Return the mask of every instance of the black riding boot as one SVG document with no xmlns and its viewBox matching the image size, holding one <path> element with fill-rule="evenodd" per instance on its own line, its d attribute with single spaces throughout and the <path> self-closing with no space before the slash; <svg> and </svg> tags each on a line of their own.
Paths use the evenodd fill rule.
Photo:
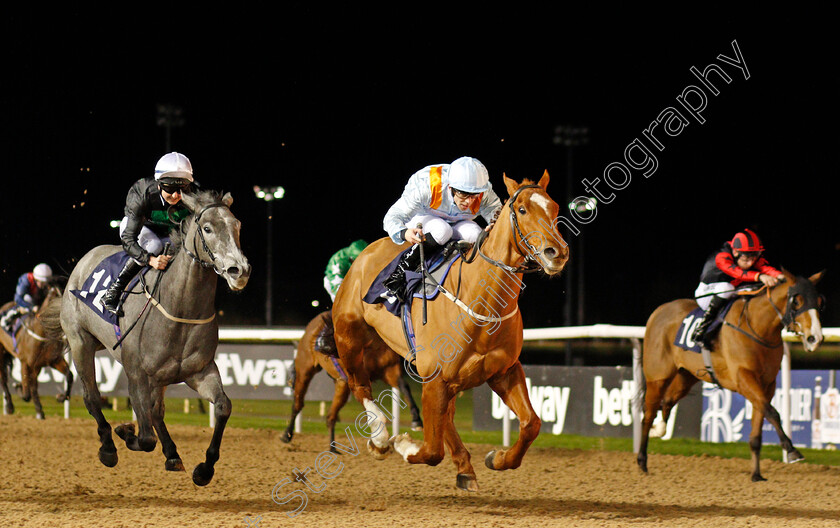
<svg viewBox="0 0 840 528">
<path fill-rule="evenodd" d="M 121 318 L 124 314 L 122 308 L 121 297 L 127 285 L 144 266 L 137 263 L 133 258 L 129 258 L 124 267 L 120 272 L 118 276 L 111 284 L 102 298 L 103 306 L 110 312 Z"/>
<path fill-rule="evenodd" d="M 707 331 L 709 327 L 714 321 L 721 309 L 724 307 L 729 300 L 716 295 L 711 297 L 711 301 L 705 312 L 702 320 L 692 335 L 692 340 L 703 345 L 707 350 L 711 350 L 712 335 L 707 335 Z"/>
<path fill-rule="evenodd" d="M 385 286 L 390 294 L 396 297 L 403 303 L 407 300 L 408 293 L 406 290 L 406 271 L 416 272 L 420 266 L 420 251 L 418 245 L 414 244 L 409 250 L 404 253 L 391 276 L 383 281 L 383 286 Z M 432 251 L 441 246 L 431 236 L 427 235 L 422 243 L 424 254 L 429 255 Z"/>
<path fill-rule="evenodd" d="M 337 357 L 337 350 L 334 335 L 334 328 L 331 313 L 325 315 L 324 320 L 325 324 L 319 333 L 315 340 L 314 347 L 316 351 L 329 356 Z"/>
</svg>

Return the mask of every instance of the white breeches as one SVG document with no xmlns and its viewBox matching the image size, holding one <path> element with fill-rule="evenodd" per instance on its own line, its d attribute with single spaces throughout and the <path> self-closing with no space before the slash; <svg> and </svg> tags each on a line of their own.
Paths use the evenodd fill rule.
<svg viewBox="0 0 840 528">
<path fill-rule="evenodd" d="M 707 309 L 713 296 L 716 296 L 727 299 L 731 298 L 734 294 L 735 289 L 733 285 L 727 282 L 708 283 L 700 283 L 695 292 L 696 301 L 703 310 Z"/>
<path fill-rule="evenodd" d="M 158 255 L 163 251 L 164 243 L 152 230 L 144 226 L 143 226 L 138 237 L 138 244 L 151 255 Z M 120 223 L 120 235 L 122 235 L 126 225 L 127 219 L 125 216 Z M 145 262 L 140 264 L 146 265 L 149 263 Z"/>
<path fill-rule="evenodd" d="M 432 236 L 439 245 L 443 245 L 450 240 L 464 240 L 471 243 L 475 243 L 482 229 L 477 223 L 471 220 L 464 220 L 451 224 L 443 219 L 433 215 L 417 215 L 410 220 L 406 225 L 411 228 L 416 227 L 418 223 L 422 224 L 424 233 Z"/>
</svg>

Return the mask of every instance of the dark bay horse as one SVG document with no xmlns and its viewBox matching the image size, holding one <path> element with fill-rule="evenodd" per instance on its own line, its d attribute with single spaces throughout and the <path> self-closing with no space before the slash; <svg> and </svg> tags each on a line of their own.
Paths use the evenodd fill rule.
<svg viewBox="0 0 840 528">
<path fill-rule="evenodd" d="M 61 292 L 60 286 L 52 283 L 38 313 L 32 312 L 22 315 L 19 320 L 19 326 L 13 338 L 0 329 L 0 384 L 2 384 L 6 413 L 14 414 L 14 407 L 8 385 L 6 362 L 10 355 L 19 359 L 21 366 L 21 383 L 22 399 L 26 402 L 33 400 L 37 419 L 45 419 L 38 391 L 38 377 L 43 367 L 49 366 L 61 372 L 66 377 L 66 391 L 56 396 L 57 401 L 62 402 L 69 398 L 73 382 L 73 375 L 64 357 L 66 344 L 62 338 L 47 335 L 44 329 L 39 315 L 53 302 L 60 302 Z M 0 307 L 0 314 L 15 305 L 14 300 Z"/>
<path fill-rule="evenodd" d="M 712 369 L 722 387 L 739 393 L 752 403 L 753 411 L 751 419 L 752 429 L 749 442 L 753 466 L 752 481 L 766 480 L 760 474 L 760 453 L 762 442 L 762 425 L 765 418 L 773 425 L 790 462 L 802 460 L 802 456 L 782 429 L 780 415 L 771 404 L 783 354 L 782 330 L 786 328 L 800 337 L 807 352 L 813 352 L 823 340 L 819 313 L 823 301 L 814 286 L 822 276 L 822 271 L 806 279 L 783 271 L 785 280 L 771 289 L 764 288 L 755 295 L 738 297 L 727 314 L 724 325 L 713 342 Z M 684 350 L 674 344 L 677 332 L 683 320 L 698 304 L 692 299 L 680 299 L 662 305 L 654 311 L 647 322 L 644 341 L 643 368 L 646 381 L 645 407 L 640 448 L 636 463 L 647 473 L 647 445 L 653 420 L 660 408 L 666 423 L 674 404 L 684 397 L 698 380 L 713 382 L 700 354 Z"/>
<path fill-rule="evenodd" d="M 240 221 L 230 212 L 231 196 L 204 191 L 193 195 L 184 193 L 183 202 L 192 212 L 171 235 L 175 256 L 165 271 L 150 270 L 145 276 L 146 288 L 136 283 L 124 304 L 125 317 L 120 320 L 123 340 L 119 347 L 114 327 L 81 301 L 78 296 L 67 292 L 81 289 L 86 280 L 105 258 L 122 250 L 120 246 L 100 246 L 87 253 L 79 262 L 69 278 L 59 313 L 49 309 L 49 326 L 54 329 L 57 319 L 67 338 L 78 374 L 84 386 L 84 401 L 89 412 L 96 420 L 100 440 L 99 459 L 105 466 L 114 467 L 119 460 L 109 424 L 101 412 L 101 396 L 95 379 L 94 353 L 104 347 L 122 364 L 128 379 L 130 401 L 139 425 L 139 433 L 135 435 L 133 423 L 120 425 L 115 430 L 130 450 L 151 452 L 156 448 L 156 431 L 166 458 L 165 469 L 172 471 L 184 471 L 184 466 L 164 423 L 164 392 L 168 385 L 184 382 L 215 405 L 215 428 L 204 462 L 197 465 L 192 476 L 194 483 L 202 486 L 211 482 L 225 426 L 231 411 L 231 402 L 225 393 L 214 357 L 218 342 L 218 324 L 215 318 L 215 298 L 219 276 L 224 278 L 231 290 L 239 291 L 247 284 L 251 268 L 240 248 Z"/>
<path fill-rule="evenodd" d="M 441 295 L 428 303 L 428 323 L 423 325 L 419 298 L 413 301 L 412 319 L 416 346 L 409 347 L 401 322 L 381 304 L 368 304 L 362 300 L 378 273 L 406 247 L 397 245 L 388 238 L 381 239 L 368 246 L 351 267 L 336 297 L 333 309 L 336 342 L 340 357 L 346 366 L 351 388 L 357 400 L 365 406 L 371 433 L 368 449 L 375 454 L 386 454 L 392 446 L 408 463 L 436 465 L 444 458 L 444 444 L 449 449 L 457 470 L 456 485 L 463 490 L 476 491 L 478 487 L 469 454 L 454 427 L 455 396 L 460 392 L 487 382 L 520 420 L 520 433 L 515 444 L 508 450 L 491 451 L 485 458 L 486 467 L 496 470 L 519 468 L 525 453 L 540 431 L 541 423 L 530 402 L 523 370 L 519 360 L 523 338 L 522 318 L 518 306 L 523 271 L 542 271 L 549 275 L 559 275 L 569 258 L 568 246 L 554 226 L 560 209 L 545 191 L 550 178 L 546 171 L 537 185 L 526 179 L 521 185 L 504 175 L 504 182 L 510 197 L 505 203 L 500 218 L 482 243 L 477 243 L 480 257 L 462 264 L 460 272 L 450 273 L 442 285 L 450 292 L 458 292 L 458 304 Z M 418 445 L 405 433 L 389 441 L 383 413 L 372 401 L 369 375 L 364 365 L 366 350 L 379 339 L 377 335 L 392 349 L 408 360 L 405 367 L 422 381 L 423 444 Z"/>
<path fill-rule="evenodd" d="M 294 399 L 290 423 L 280 439 L 285 443 L 291 442 L 294 432 L 294 421 L 305 405 L 304 398 L 312 378 L 323 369 L 335 381 L 335 391 L 332 403 L 326 418 L 326 423 L 330 433 L 330 451 L 339 453 L 332 444 L 335 439 L 335 425 L 340 410 L 346 404 L 350 391 L 346 378 L 346 369 L 339 358 L 333 358 L 315 350 L 315 340 L 326 323 L 325 318 L 330 317 L 330 311 L 324 311 L 311 320 L 307 325 L 303 335 L 298 343 L 293 374 Z M 390 386 L 399 389 L 401 397 L 407 397 L 412 418 L 411 427 L 416 431 L 422 430 L 422 419 L 418 408 L 411 394 L 410 388 L 403 376 L 400 357 L 379 339 L 366 350 L 364 361 L 370 381 L 382 379 Z"/>
</svg>

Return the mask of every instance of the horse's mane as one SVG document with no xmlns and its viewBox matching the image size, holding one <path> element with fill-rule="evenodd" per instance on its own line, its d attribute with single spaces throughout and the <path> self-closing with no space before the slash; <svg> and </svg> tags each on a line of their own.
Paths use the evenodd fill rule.
<svg viewBox="0 0 840 528">
<path fill-rule="evenodd" d="M 223 192 L 208 190 L 195 192 L 191 195 L 196 201 L 196 206 L 194 211 L 182 221 L 192 219 L 195 211 L 209 205 L 222 202 Z M 179 249 L 183 243 L 183 238 L 184 234 L 180 226 L 175 226 L 170 232 L 170 241 L 173 253 Z"/>
</svg>

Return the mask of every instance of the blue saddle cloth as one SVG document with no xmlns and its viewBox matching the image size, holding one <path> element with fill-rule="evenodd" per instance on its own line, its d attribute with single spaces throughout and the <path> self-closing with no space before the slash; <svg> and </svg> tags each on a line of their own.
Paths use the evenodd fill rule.
<svg viewBox="0 0 840 528">
<path fill-rule="evenodd" d="M 698 307 L 686 315 L 676 333 L 674 344 L 685 350 L 700 353 L 702 352 L 700 343 L 693 341 L 692 336 L 697 326 L 703 318 L 704 314 L 704 310 Z M 732 299 L 722 308 L 715 319 L 706 331 L 706 335 L 712 335 L 719 330 L 723 323 L 728 312 L 736 299 Z"/>
<path fill-rule="evenodd" d="M 382 283 L 393 273 L 405 252 L 410 251 L 410 247 L 399 254 L 376 276 L 363 300 L 369 304 L 382 303 L 388 311 L 399 317 L 401 313 L 402 303 L 395 297 L 388 295 L 388 290 Z M 439 248 L 430 255 L 426 255 L 425 266 L 433 275 L 438 283 L 442 283 L 455 261 L 460 258 L 460 254 L 456 251 L 453 256 L 444 262 L 445 246 Z M 418 291 L 422 283 L 422 273 L 407 271 L 406 276 L 407 288 L 411 298 L 422 298 L 424 294 L 427 300 L 435 299 L 439 291 L 437 287 L 422 292 Z"/>
<path fill-rule="evenodd" d="M 130 257 L 123 250 L 105 258 L 95 267 L 80 289 L 70 291 L 95 313 L 107 322 L 119 327 L 118 318 L 104 308 L 101 299 L 111 282 L 118 276 Z M 126 287 L 123 300 L 139 279 L 140 275 L 146 273 L 150 268 L 145 266 L 134 280 Z"/>
</svg>

